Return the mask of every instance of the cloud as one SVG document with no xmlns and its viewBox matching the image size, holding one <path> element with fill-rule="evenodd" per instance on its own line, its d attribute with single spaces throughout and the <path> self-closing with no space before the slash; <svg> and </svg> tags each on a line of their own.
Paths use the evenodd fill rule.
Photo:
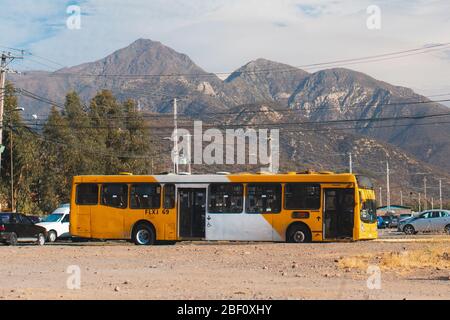
<svg viewBox="0 0 450 320">
<path fill-rule="evenodd" d="M 2 35 L 1 45 L 24 47 L 39 55 L 59 61 L 66 66 L 99 59 L 139 38 L 148 38 L 160 41 L 176 50 L 187 54 L 204 69 L 215 72 L 231 71 L 251 60 L 262 57 L 294 65 L 299 65 L 364 56 L 419 47 L 432 43 L 449 42 L 450 21 L 448 17 L 450 2 L 445 0 L 397 0 L 361 0 L 357 2 L 341 0 L 133 0 L 126 1 L 108 0 L 61 1 L 57 0 L 23 1 L 2 0 L 0 31 Z M 354 65 L 350 67 L 391 83 L 412 87 L 423 92 L 431 92 L 433 88 L 440 88 L 442 83 L 448 83 L 450 71 L 448 55 L 440 52 L 377 63 Z M 79 4 L 83 11 L 81 30 L 69 30 L 65 27 L 66 9 L 69 4 Z M 381 8 L 382 30 L 368 30 L 366 26 L 367 7 L 374 4 Z M 46 68 L 27 60 L 22 68 Z"/>
</svg>

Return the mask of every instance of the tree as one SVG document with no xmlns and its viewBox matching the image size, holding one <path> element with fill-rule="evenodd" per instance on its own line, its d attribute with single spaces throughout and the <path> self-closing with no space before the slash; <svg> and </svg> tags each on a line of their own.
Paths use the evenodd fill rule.
<svg viewBox="0 0 450 320">
<path fill-rule="evenodd" d="M 13 85 L 8 83 L 6 87 L 5 96 L 4 121 L 5 126 L 3 144 L 6 148 L 2 156 L 2 164 L 0 190 L 0 194 L 2 203 L 7 203 L 9 208 L 12 208 L 11 189 L 11 155 L 13 160 L 12 167 L 14 172 L 13 177 L 13 182 L 15 209 L 18 211 L 38 214 L 40 211 L 38 206 L 39 194 L 39 178 L 41 173 L 42 167 L 40 160 L 40 143 L 34 132 L 27 128 L 22 119 L 21 114 L 17 110 L 19 106 Z M 12 155 L 11 154 L 11 137 L 13 142 Z"/>
</svg>

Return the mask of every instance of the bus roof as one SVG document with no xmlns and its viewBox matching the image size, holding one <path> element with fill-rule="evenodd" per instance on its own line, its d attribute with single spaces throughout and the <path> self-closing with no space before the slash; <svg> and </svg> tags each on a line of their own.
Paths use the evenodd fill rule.
<svg viewBox="0 0 450 320">
<path fill-rule="evenodd" d="M 119 182 L 126 183 L 147 182 L 170 183 L 207 183 L 230 182 L 303 182 L 356 183 L 356 175 L 348 173 L 328 173 L 324 174 L 318 173 L 310 173 L 306 174 L 300 173 L 272 174 L 261 174 L 239 173 L 235 174 L 220 175 L 216 174 L 192 175 L 176 175 L 172 174 L 162 175 L 106 175 L 74 176 L 74 183 L 88 183 Z"/>
</svg>

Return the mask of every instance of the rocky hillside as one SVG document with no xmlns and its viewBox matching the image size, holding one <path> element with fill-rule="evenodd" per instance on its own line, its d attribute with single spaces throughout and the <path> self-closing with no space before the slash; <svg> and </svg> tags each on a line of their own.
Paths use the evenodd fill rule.
<svg viewBox="0 0 450 320">
<path fill-rule="evenodd" d="M 302 70 L 286 65 L 262 59 L 255 60 L 236 70 L 224 81 L 198 67 L 189 57 L 152 40 L 139 39 L 126 48 L 121 49 L 98 61 L 60 70 L 53 73 L 37 72 L 11 77 L 16 86 L 28 90 L 46 98 L 62 102 L 66 93 L 71 90 L 77 91 L 86 102 L 100 89 L 108 89 L 121 99 L 132 98 L 138 101 L 142 109 L 149 112 L 167 113 L 172 111 L 171 100 L 174 96 L 180 98 L 179 111 L 195 119 L 234 121 L 233 116 L 249 104 L 268 105 L 275 103 L 280 108 L 284 108 L 274 120 L 282 124 L 289 122 L 310 121 L 320 123 L 301 127 L 315 130 L 307 133 L 294 124 L 288 125 L 291 134 L 304 137 L 304 143 L 319 151 L 326 129 L 344 137 L 361 136 L 394 146 L 423 161 L 450 171 L 450 124 L 445 123 L 429 125 L 430 122 L 445 122 L 448 118 L 378 121 L 382 118 L 417 116 L 449 112 L 447 107 L 434 103 L 406 88 L 394 86 L 361 73 L 345 69 L 329 69 L 310 74 Z M 50 106 L 38 101 L 26 99 L 27 113 L 47 114 Z M 344 125 L 323 125 L 322 121 L 370 119 L 366 122 L 349 122 Z M 288 156 L 293 156 L 300 151 L 293 145 Z M 218 116 L 230 112 L 228 120 Z"/>
</svg>

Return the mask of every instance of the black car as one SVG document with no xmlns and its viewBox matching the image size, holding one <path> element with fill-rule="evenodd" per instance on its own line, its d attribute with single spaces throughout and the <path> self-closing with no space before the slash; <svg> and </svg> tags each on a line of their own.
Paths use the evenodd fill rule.
<svg viewBox="0 0 450 320">
<path fill-rule="evenodd" d="M 44 245 L 47 236 L 47 232 L 45 228 L 36 225 L 26 216 L 22 214 L 18 213 L 0 213 L 0 242 L 5 243 L 11 245 L 16 245 L 19 241 L 28 242 L 35 242 L 40 245 Z"/>
<path fill-rule="evenodd" d="M 33 224 L 36 224 L 42 222 L 42 221 L 41 217 L 37 216 L 28 216 L 30 215 L 26 216 L 30 219 Z"/>
</svg>

